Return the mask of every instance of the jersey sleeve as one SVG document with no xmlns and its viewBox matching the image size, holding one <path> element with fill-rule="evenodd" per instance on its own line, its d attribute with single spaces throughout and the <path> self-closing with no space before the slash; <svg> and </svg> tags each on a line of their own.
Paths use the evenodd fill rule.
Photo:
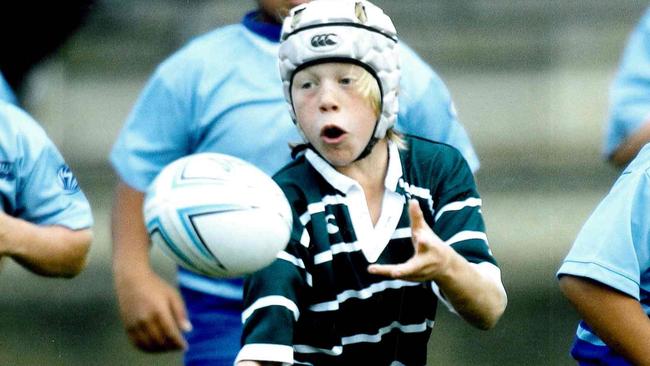
<svg viewBox="0 0 650 366">
<path fill-rule="evenodd" d="M 501 278 L 501 272 L 489 246 L 485 230 L 485 226 L 481 211 L 482 201 L 477 190 L 473 175 L 467 163 L 457 150 L 447 147 L 441 155 L 432 157 L 432 161 L 439 162 L 434 169 L 433 179 L 440 182 L 433 190 L 432 215 L 433 224 L 431 226 L 433 230 L 444 243 L 452 248 L 469 262 L 483 277 L 492 282 L 505 294 Z M 456 312 L 453 306 L 446 298 L 435 282 L 431 282 L 432 290 L 451 312 Z"/>
<path fill-rule="evenodd" d="M 181 70 L 180 61 L 174 60 L 162 64 L 154 74 L 145 87 L 120 132 L 110 154 L 110 160 L 113 167 L 122 180 L 136 190 L 144 191 L 162 168 L 171 162 L 189 153 L 191 130 L 193 126 L 193 116 L 192 105 L 193 95 L 190 77 L 183 78 L 187 70 Z"/>
<path fill-rule="evenodd" d="M 595 209 L 582 228 L 557 273 L 558 277 L 565 275 L 570 275 L 589 278 L 629 295 L 639 300 L 642 274 L 647 271 L 650 261 L 650 213 L 648 209 L 650 202 L 650 174 L 646 170 L 638 173 L 624 172 L 607 195 Z"/>
<path fill-rule="evenodd" d="M 400 109 L 397 124 L 397 129 L 402 132 L 434 141 L 441 142 L 451 145 L 458 149 L 467 161 L 472 171 L 476 172 L 479 168 L 479 160 L 465 129 L 458 120 L 456 111 L 449 90 L 440 78 L 414 51 L 404 44 L 401 44 L 400 55 L 402 68 L 400 91 Z"/>
<path fill-rule="evenodd" d="M 650 7 L 630 36 L 622 57 L 616 77 L 610 89 L 610 98 L 609 113 L 603 151 L 606 156 L 611 155 L 616 148 L 627 138 L 634 133 L 646 122 L 650 119 Z"/>
<path fill-rule="evenodd" d="M 244 310 L 242 314 L 243 329 L 242 346 L 236 361 L 245 360 L 272 361 L 293 364 L 293 345 L 294 327 L 300 316 L 300 301 L 309 285 L 309 275 L 306 270 L 303 258 L 307 258 L 307 249 L 294 238 L 285 249 L 271 265 L 251 275 L 245 280 L 244 289 Z"/>
<path fill-rule="evenodd" d="M 449 245 L 471 263 L 479 263 L 486 262 L 496 265 L 496 261 L 492 255 L 485 231 L 485 226 L 481 211 L 482 201 L 477 191 L 473 176 L 466 162 L 456 153 L 456 157 L 449 161 L 444 182 L 436 193 L 437 200 L 434 199 L 434 223 L 432 227 L 434 231 L 445 243 Z"/>
<path fill-rule="evenodd" d="M 23 150 L 22 157 L 18 162 L 18 177 L 16 193 L 16 206 L 14 212 L 15 216 L 39 225 L 61 225 L 73 230 L 89 228 L 93 222 L 90 206 L 78 183 L 77 179 L 57 149 L 41 129 L 34 129 L 26 136 L 18 137 L 23 142 L 18 144 Z"/>
</svg>

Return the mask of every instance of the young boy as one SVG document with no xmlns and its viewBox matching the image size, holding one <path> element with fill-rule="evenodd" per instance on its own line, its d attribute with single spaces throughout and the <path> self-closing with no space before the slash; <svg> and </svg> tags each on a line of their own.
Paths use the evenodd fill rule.
<svg viewBox="0 0 650 366">
<path fill-rule="evenodd" d="M 58 151 L 38 124 L 20 108 L 0 100 L 0 200 L 0 258 L 9 257 L 26 268 L 40 275 L 60 277 L 71 277 L 77 274 L 84 268 L 91 239 L 92 214 L 89 205 L 74 176 Z"/>
<path fill-rule="evenodd" d="M 316 1 L 295 8 L 284 22 L 280 58 L 280 70 L 292 116 L 307 143 L 296 148 L 300 156 L 274 176 L 294 209 L 294 227 L 289 245 L 273 264 L 248 278 L 245 283 L 245 297 L 243 345 L 237 359 L 239 365 L 256 365 L 267 362 L 322 365 L 425 365 L 428 339 L 434 320 L 438 297 L 472 325 L 485 330 L 493 327 L 506 307 L 506 295 L 500 279 L 500 272 L 489 249 L 480 212 L 481 203 L 469 167 L 458 151 L 446 145 L 399 134 L 392 129 L 398 108 L 399 63 L 397 57 L 397 39 L 393 23 L 380 9 L 366 1 Z"/>
<path fill-rule="evenodd" d="M 650 151 L 650 145 L 646 145 L 620 176 L 608 194 L 597 207 L 583 227 L 558 272 L 561 290 L 577 309 L 583 319 L 578 326 L 571 353 L 580 365 L 650 365 Z"/>
<path fill-rule="evenodd" d="M 243 279 L 216 279 L 179 268 L 176 287 L 159 276 L 149 258 L 150 243 L 142 217 L 143 192 L 164 166 L 181 157 L 197 152 L 221 152 L 246 160 L 271 175 L 292 160 L 286 142 L 300 140 L 287 109 L 277 63 L 282 18 L 295 6 L 309 0 L 257 0 L 255 10 L 246 14 L 240 23 L 221 27 L 193 39 L 159 65 L 142 92 L 113 147 L 110 160 L 119 178 L 115 191 L 112 215 L 113 253 L 112 266 L 118 303 L 125 330 L 133 344 L 144 351 L 155 352 L 185 349 L 184 365 L 232 366 L 240 346 Z M 438 75 L 407 44 L 399 43 L 402 94 L 397 125 L 403 132 L 449 144 L 459 149 L 473 170 L 479 169 L 479 162 L 464 127 L 458 121 L 449 91 Z"/>
</svg>

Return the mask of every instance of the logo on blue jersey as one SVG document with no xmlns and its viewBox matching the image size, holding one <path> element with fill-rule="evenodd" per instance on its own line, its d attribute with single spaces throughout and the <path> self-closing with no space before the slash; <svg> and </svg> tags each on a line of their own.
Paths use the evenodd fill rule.
<svg viewBox="0 0 650 366">
<path fill-rule="evenodd" d="M 77 179 L 72 172 L 68 165 L 64 164 L 59 167 L 57 174 L 59 181 L 66 192 L 71 194 L 79 191 L 80 190 Z"/>
<path fill-rule="evenodd" d="M 14 163 L 13 162 L 5 161 L 0 161 L 0 179 L 11 181 L 15 179 L 14 167 Z"/>
</svg>

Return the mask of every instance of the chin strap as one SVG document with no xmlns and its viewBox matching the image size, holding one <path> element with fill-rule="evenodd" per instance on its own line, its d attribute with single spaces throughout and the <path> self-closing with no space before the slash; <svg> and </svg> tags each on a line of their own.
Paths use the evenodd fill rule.
<svg viewBox="0 0 650 366">
<path fill-rule="evenodd" d="M 379 139 L 373 136 L 368 143 L 365 148 L 358 157 L 354 160 L 355 162 L 363 159 L 369 155 L 376 144 L 379 140 Z"/>
<path fill-rule="evenodd" d="M 379 119 L 377 119 L 370 138 L 367 145 L 357 158 L 354 160 L 355 162 L 363 159 L 368 156 L 371 152 L 373 148 L 379 140 L 375 135 L 379 124 Z"/>
</svg>

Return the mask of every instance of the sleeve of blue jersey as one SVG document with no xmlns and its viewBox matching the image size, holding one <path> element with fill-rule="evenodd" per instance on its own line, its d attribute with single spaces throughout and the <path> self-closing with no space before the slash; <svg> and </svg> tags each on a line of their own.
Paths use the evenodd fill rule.
<svg viewBox="0 0 650 366">
<path fill-rule="evenodd" d="M 43 134 L 36 135 L 26 136 L 24 146 L 28 147 L 24 153 L 23 160 L 20 170 L 20 186 L 17 190 L 17 210 L 21 218 L 39 225 L 61 225 L 73 230 L 88 228 L 94 223 L 89 203 L 58 150 L 50 140 Z M 41 138 L 34 140 L 36 136 L 43 136 Z M 66 174 L 65 178 L 62 174 Z"/>
<path fill-rule="evenodd" d="M 169 73 L 169 67 L 160 67 L 152 77 L 142 92 L 119 135 L 110 153 L 110 161 L 114 169 L 122 180 L 136 190 L 144 191 L 162 168 L 173 161 L 187 154 L 190 150 L 192 125 L 191 88 L 184 85 L 171 85 L 169 80 L 161 73 L 165 72 Z"/>
<path fill-rule="evenodd" d="M 583 226 L 569 252 L 558 271 L 556 276 L 571 275 L 591 279 L 639 299 L 641 276 L 650 266 L 650 247 L 648 246 L 650 229 L 650 213 L 648 209 L 650 202 L 650 181 L 647 169 L 639 172 L 627 172 L 620 177 Z"/>
</svg>

